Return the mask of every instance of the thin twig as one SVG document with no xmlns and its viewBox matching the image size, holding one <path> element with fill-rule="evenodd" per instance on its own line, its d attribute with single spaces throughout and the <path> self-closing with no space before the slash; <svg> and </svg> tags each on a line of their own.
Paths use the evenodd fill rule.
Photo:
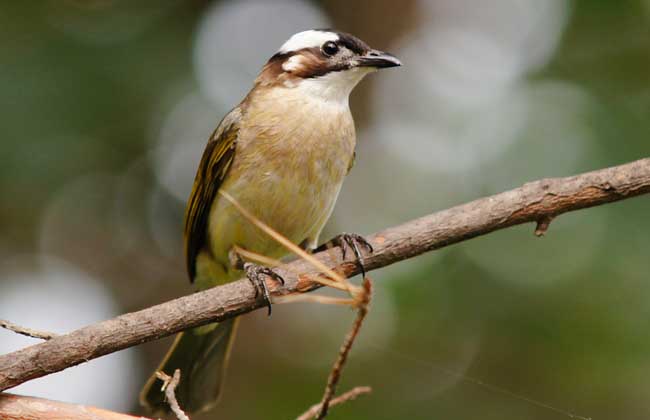
<svg viewBox="0 0 650 420">
<path fill-rule="evenodd" d="M 302 302 L 309 302 L 323 304 L 333 305 L 356 306 L 357 302 L 355 298 L 349 299 L 312 294 L 294 294 L 296 295 L 280 296 L 273 299 L 273 304 L 280 304 Z M 281 261 L 247 250 L 235 245 L 234 248 L 235 252 L 242 257 L 248 260 L 264 264 L 268 267 L 277 267 L 282 265 Z M 300 276 L 300 273 L 293 271 L 292 273 L 297 276 Z M 347 281 L 343 276 L 341 281 Z"/>
<path fill-rule="evenodd" d="M 15 333 L 19 334 L 33 338 L 44 340 L 49 340 L 57 336 L 57 334 L 50 332 L 37 330 L 25 327 L 20 326 L 9 321 L 0 319 L 0 327 L 6 329 Z"/>
<path fill-rule="evenodd" d="M 273 303 L 283 304 L 288 303 L 308 302 L 329 305 L 333 305 L 350 306 L 355 307 L 357 304 L 357 300 L 349 298 L 327 296 L 318 294 L 295 294 L 297 295 L 281 296 L 273 299 Z"/>
<path fill-rule="evenodd" d="M 247 250 L 238 246 L 234 244 L 233 249 L 237 255 L 248 260 L 263 264 L 268 267 L 277 267 L 283 265 L 282 261 L 260 254 Z"/>
<path fill-rule="evenodd" d="M 338 359 L 335 363 L 329 376 L 324 395 L 317 414 L 317 419 L 322 419 L 326 417 L 331 401 L 334 396 L 344 366 L 352 346 L 359 332 L 363 322 L 367 314 L 372 292 L 372 283 L 370 279 L 365 277 L 361 288 L 354 285 L 346 278 L 328 267 L 307 253 L 271 227 L 267 225 L 246 209 L 227 193 L 221 192 L 223 196 L 235 206 L 242 215 L 282 245 L 316 268 L 328 274 L 341 288 L 349 293 L 351 299 L 331 298 L 323 296 L 317 296 L 312 300 L 322 303 L 346 303 L 358 308 L 358 314 L 351 331 L 346 337 L 340 350 Z M 239 248 L 235 250 L 241 255 L 255 258 L 259 260 L 268 260 L 267 257 Z M 326 285 L 330 281 L 322 283 Z"/>
<path fill-rule="evenodd" d="M 532 182 L 515 189 L 437 212 L 366 237 L 374 248 L 374 252 L 364 257 L 364 268 L 369 271 L 498 230 L 521 224 L 535 222 L 549 215 L 557 217 L 564 213 L 626 199 L 650 193 L 650 158 L 630 163 L 566 178 L 549 179 Z M 50 374 L 126 348 L 171 335 L 186 329 L 232 318 L 261 307 L 265 304 L 256 297 L 255 289 L 249 280 L 242 279 L 230 283 L 91 325 L 14 352 L 0 356 L 0 391 L 13 387 L 32 379 Z M 285 279 L 285 285 L 270 284 L 272 296 L 309 292 L 322 286 L 312 279 L 319 274 L 310 263 L 298 260 L 274 270 Z M 332 269 L 340 266 L 340 274 L 348 278 L 359 273 L 358 264 L 341 260 L 341 252 L 335 248 L 311 256 Z M 297 277 L 293 272 L 304 273 Z"/>
<path fill-rule="evenodd" d="M 334 398 L 330 400 L 329 406 L 331 407 L 350 401 L 354 400 L 358 397 L 362 395 L 371 393 L 372 391 L 371 387 L 365 386 L 358 386 L 344 393 L 339 396 Z M 320 409 L 323 403 L 317 403 L 310 407 L 306 412 L 299 416 L 296 420 L 309 420 L 315 417 Z"/>
<path fill-rule="evenodd" d="M 189 416 L 182 410 L 175 396 L 175 390 L 179 383 L 181 374 L 180 369 L 176 369 L 172 377 L 161 371 L 156 372 L 156 376 L 163 381 L 161 391 L 165 393 L 165 398 L 169 405 L 171 410 L 177 418 L 179 420 L 190 420 Z"/>
<path fill-rule="evenodd" d="M 339 352 L 339 355 L 333 366 L 329 376 L 325 390 L 316 419 L 320 420 L 325 418 L 328 412 L 329 406 L 334 395 L 344 367 L 353 344 L 358 335 L 364 320 L 368 312 L 372 291 L 372 283 L 370 279 L 366 277 L 363 282 L 363 289 L 364 293 L 361 295 L 363 298 L 358 307 L 357 315 L 350 331 L 346 336 Z"/>
<path fill-rule="evenodd" d="M 345 278 L 331 268 L 327 266 L 322 262 L 311 255 L 261 221 L 246 209 L 236 200 L 229 194 L 223 190 L 219 190 L 219 194 L 225 198 L 236 207 L 239 212 L 247 219 L 290 251 L 311 264 L 323 273 L 328 275 L 331 279 L 315 278 L 314 281 L 318 282 L 325 286 L 329 286 L 338 289 L 353 292 L 350 290 L 351 284 L 345 281 Z"/>
</svg>

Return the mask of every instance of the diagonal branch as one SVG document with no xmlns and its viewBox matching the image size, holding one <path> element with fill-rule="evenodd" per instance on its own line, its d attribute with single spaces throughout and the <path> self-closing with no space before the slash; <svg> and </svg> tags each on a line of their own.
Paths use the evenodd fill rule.
<svg viewBox="0 0 650 420">
<path fill-rule="evenodd" d="M 376 252 L 365 257 L 365 269 L 369 271 L 433 250 L 511 226 L 531 222 L 538 223 L 540 232 L 545 232 L 551 220 L 563 213 L 650 193 L 650 159 L 643 159 L 636 162 L 566 178 L 548 179 L 529 183 L 519 188 L 445 210 L 387 229 L 368 238 Z M 180 298 L 139 311 L 98 323 L 0 357 L 0 392 L 34 378 L 40 377 L 122 349 L 173 334 L 185 329 L 227 319 L 260 308 L 265 304 L 255 298 L 255 290 L 247 279 L 228 284 Z M 271 288 L 275 296 L 314 290 L 320 286 L 313 278 L 319 274 L 309 262 L 298 260 L 275 270 L 286 280 L 285 286 Z M 331 268 L 339 266 L 339 272 L 347 276 L 358 274 L 358 266 L 352 262 L 341 262 L 340 249 L 335 248 L 315 255 L 318 259 Z"/>
<path fill-rule="evenodd" d="M 344 341 L 339 351 L 339 355 L 335 362 L 328 378 L 324 394 L 319 408 L 315 417 L 318 420 L 324 419 L 327 416 L 329 408 L 333 400 L 336 389 L 340 380 L 343 368 L 346 362 L 351 349 L 360 331 L 362 325 L 368 313 L 372 292 L 372 281 L 366 276 L 363 282 L 363 298 L 359 304 L 356 317 L 351 330 L 345 337 Z"/>
</svg>

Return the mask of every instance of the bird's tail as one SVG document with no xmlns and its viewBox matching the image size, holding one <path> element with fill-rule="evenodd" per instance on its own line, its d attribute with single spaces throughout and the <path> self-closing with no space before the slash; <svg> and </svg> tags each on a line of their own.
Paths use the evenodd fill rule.
<svg viewBox="0 0 650 420">
<path fill-rule="evenodd" d="M 157 370 L 172 376 L 177 368 L 181 370 L 181 380 L 176 389 L 175 394 L 182 409 L 191 413 L 208 410 L 218 402 L 229 357 L 238 322 L 237 318 L 196 328 L 178 334 L 173 344 Z M 154 412 L 169 412 L 168 406 L 161 391 L 162 382 L 154 374 L 147 382 L 140 395 L 140 403 Z"/>
</svg>

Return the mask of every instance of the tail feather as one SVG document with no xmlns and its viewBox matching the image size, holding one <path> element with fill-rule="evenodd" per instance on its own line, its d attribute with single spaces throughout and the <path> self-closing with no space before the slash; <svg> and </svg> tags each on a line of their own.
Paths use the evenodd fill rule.
<svg viewBox="0 0 650 420">
<path fill-rule="evenodd" d="M 221 392 L 227 364 L 238 322 L 238 318 L 207 325 L 178 334 L 173 344 L 157 370 L 172 375 L 177 368 L 181 370 L 181 380 L 175 393 L 180 406 L 187 412 L 193 413 L 208 410 L 217 403 Z M 140 403 L 154 412 L 169 412 L 169 408 L 160 389 L 162 383 L 154 374 L 148 381 L 140 395 Z"/>
</svg>

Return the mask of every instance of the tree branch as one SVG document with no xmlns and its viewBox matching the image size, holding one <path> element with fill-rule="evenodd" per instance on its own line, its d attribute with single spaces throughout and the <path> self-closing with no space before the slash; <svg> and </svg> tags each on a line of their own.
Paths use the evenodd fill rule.
<svg viewBox="0 0 650 420">
<path fill-rule="evenodd" d="M 66 403 L 44 399 L 4 393 L 0 393 L 0 419 L 5 420 L 118 420 L 154 420 L 143 417 L 137 417 L 101 409 L 95 407 Z"/>
<path fill-rule="evenodd" d="M 540 231 L 545 231 L 550 220 L 563 213 L 625 199 L 650 192 L 650 159 L 643 159 L 636 162 L 566 178 L 548 179 L 529 183 L 519 188 L 435 213 L 380 232 L 368 238 L 375 251 L 365 258 L 365 268 L 369 271 L 436 249 L 515 225 L 531 222 L 539 223 Z M 255 290 L 249 281 L 244 279 L 101 322 L 0 357 L 0 391 L 15 386 L 31 379 L 43 376 L 125 348 L 170 335 L 185 329 L 227 319 L 259 308 L 265 304 L 255 297 Z M 285 286 L 270 285 L 274 296 L 308 291 L 321 287 L 312 279 L 319 274 L 309 263 L 299 260 L 275 269 L 286 281 Z M 359 273 L 356 263 L 341 261 L 340 249 L 336 248 L 315 255 L 319 260 L 348 277 Z"/>
</svg>

